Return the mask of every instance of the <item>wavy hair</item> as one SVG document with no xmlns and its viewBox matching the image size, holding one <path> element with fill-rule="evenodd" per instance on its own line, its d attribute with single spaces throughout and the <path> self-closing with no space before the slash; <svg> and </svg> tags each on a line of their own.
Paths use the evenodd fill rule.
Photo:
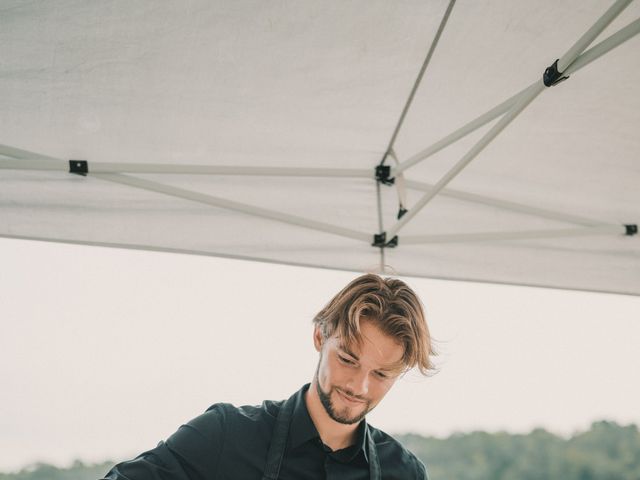
<svg viewBox="0 0 640 480">
<path fill-rule="evenodd" d="M 404 354 L 401 360 L 405 371 L 417 366 L 422 375 L 427 375 L 435 370 L 431 358 L 435 353 L 421 302 L 413 290 L 403 281 L 392 278 L 383 278 L 374 274 L 365 274 L 353 280 L 335 296 L 313 319 L 314 325 L 318 326 L 325 339 L 336 334 L 346 346 L 361 343 L 360 321 L 364 319 L 371 321 L 384 333 L 395 339 L 404 346 Z"/>
</svg>

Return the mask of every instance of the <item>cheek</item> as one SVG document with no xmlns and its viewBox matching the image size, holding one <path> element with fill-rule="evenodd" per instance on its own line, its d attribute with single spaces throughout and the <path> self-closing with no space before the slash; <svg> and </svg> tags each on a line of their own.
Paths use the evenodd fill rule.
<svg viewBox="0 0 640 480">
<path fill-rule="evenodd" d="M 329 382 L 334 385 L 342 385 L 347 379 L 348 375 L 344 366 L 342 366 L 339 362 L 328 359 L 323 359 L 320 364 L 320 371 L 319 375 L 320 381 L 325 382 Z"/>
<path fill-rule="evenodd" d="M 319 361 L 318 368 L 318 380 L 321 385 L 325 385 L 329 381 L 331 380 L 332 376 L 332 370 L 328 360 L 325 355 L 322 355 Z"/>
</svg>

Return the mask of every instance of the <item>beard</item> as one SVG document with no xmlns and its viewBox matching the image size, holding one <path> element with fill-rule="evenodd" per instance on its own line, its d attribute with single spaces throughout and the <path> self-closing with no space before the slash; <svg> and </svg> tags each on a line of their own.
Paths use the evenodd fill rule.
<svg viewBox="0 0 640 480">
<path fill-rule="evenodd" d="M 320 380 L 316 374 L 316 388 L 320 401 L 329 417 L 335 421 L 342 424 L 349 425 L 359 423 L 371 409 L 369 401 L 364 401 L 362 404 L 364 408 L 361 412 L 350 416 L 348 407 L 340 411 L 334 405 L 331 399 L 331 395 L 335 392 L 337 396 L 338 394 L 335 387 L 331 387 L 329 391 L 325 392 L 320 385 Z M 342 391 L 347 395 L 351 395 L 350 392 Z"/>
</svg>

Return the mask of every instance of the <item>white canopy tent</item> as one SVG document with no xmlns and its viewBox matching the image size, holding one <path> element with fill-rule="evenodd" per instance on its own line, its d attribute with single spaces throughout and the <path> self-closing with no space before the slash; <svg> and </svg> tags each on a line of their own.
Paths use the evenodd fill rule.
<svg viewBox="0 0 640 480">
<path fill-rule="evenodd" d="M 640 198 L 638 156 L 640 149 L 640 43 L 640 5 L 625 1 L 584 0 L 560 2 L 499 1 L 207 2 L 65 2 L 27 3 L 2 0 L 0 8 L 0 237 L 16 238 L 182 252 L 339 269 L 640 295 Z"/>
</svg>

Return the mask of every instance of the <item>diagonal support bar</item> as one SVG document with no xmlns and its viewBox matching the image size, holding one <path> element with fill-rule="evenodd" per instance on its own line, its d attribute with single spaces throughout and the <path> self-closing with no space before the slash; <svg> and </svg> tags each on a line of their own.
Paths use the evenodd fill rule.
<svg viewBox="0 0 640 480">
<path fill-rule="evenodd" d="M 528 89 L 527 94 L 484 135 L 456 164 L 453 168 L 448 171 L 432 190 L 426 193 L 387 233 L 390 238 L 396 236 L 400 229 L 410 221 L 418 213 L 454 178 L 500 133 L 540 94 L 545 88 L 541 81 L 535 84 L 535 88 Z"/>
<path fill-rule="evenodd" d="M 558 61 L 558 70 L 563 73 L 579 56 L 626 7 L 630 4 L 632 0 L 616 0 L 611 6 L 575 43 Z"/>
<path fill-rule="evenodd" d="M 385 157 L 392 151 L 397 137 L 413 100 L 416 92 L 438 44 L 452 10 L 455 4 L 455 0 L 450 0 L 434 38 L 429 49 L 420 71 L 414 84 L 391 138 L 385 153 Z"/>
<path fill-rule="evenodd" d="M 518 99 L 530 88 L 535 84 L 533 84 L 519 92 L 492 109 L 485 113 L 423 150 L 415 154 L 397 166 L 391 166 L 391 176 L 393 177 L 405 171 L 409 168 L 426 159 L 471 133 L 504 114 L 517 103 Z"/>
<path fill-rule="evenodd" d="M 510 211 L 539 217 L 557 221 L 571 223 L 584 226 L 604 226 L 609 224 L 605 222 L 584 217 L 531 206 L 519 203 L 453 189 L 446 188 L 441 191 L 441 195 L 460 200 L 499 208 Z M 433 185 L 417 181 L 406 181 L 407 187 L 417 190 L 424 191 L 429 191 L 433 189 Z"/>
<path fill-rule="evenodd" d="M 578 57 L 564 72 L 567 75 L 574 73 L 625 42 L 634 36 L 640 33 L 640 18 L 637 19 L 588 50 Z"/>
<path fill-rule="evenodd" d="M 167 195 L 239 212 L 288 224 L 333 234 L 370 243 L 370 234 L 296 216 L 212 196 L 162 184 L 148 180 L 121 174 L 99 173 L 92 173 L 91 176 L 104 180 Z"/>
<path fill-rule="evenodd" d="M 543 82 L 539 80 L 524 91 L 515 105 L 489 130 L 449 172 L 434 186 L 434 190 L 424 195 L 411 210 L 394 225 L 387 234 L 391 238 L 395 236 L 404 225 L 408 222 L 454 178 L 463 169 L 512 121 L 540 94 L 545 87 Z M 571 48 L 563 55 L 558 63 L 560 72 L 562 72 L 577 59 L 582 52 L 610 23 L 622 10 L 627 7 L 631 0 L 617 0 Z"/>
<path fill-rule="evenodd" d="M 606 226 L 585 227 L 579 228 L 523 231 L 505 232 L 483 232 L 464 234 L 453 234 L 410 236 L 406 236 L 402 238 L 402 245 L 413 244 L 456 243 L 496 241 L 521 240 L 549 238 L 591 236 L 606 235 L 626 235 L 627 229 L 625 225 L 604 225 Z"/>
<path fill-rule="evenodd" d="M 391 173 L 392 177 L 402 172 L 433 155 L 502 115 L 510 109 L 527 90 L 538 82 L 535 82 L 524 89 L 455 131 L 428 147 L 413 155 L 396 167 L 392 167 Z M 563 71 L 564 75 L 569 75 L 577 71 L 631 38 L 640 32 L 640 18 L 625 27 L 578 56 L 572 64 Z"/>
</svg>

